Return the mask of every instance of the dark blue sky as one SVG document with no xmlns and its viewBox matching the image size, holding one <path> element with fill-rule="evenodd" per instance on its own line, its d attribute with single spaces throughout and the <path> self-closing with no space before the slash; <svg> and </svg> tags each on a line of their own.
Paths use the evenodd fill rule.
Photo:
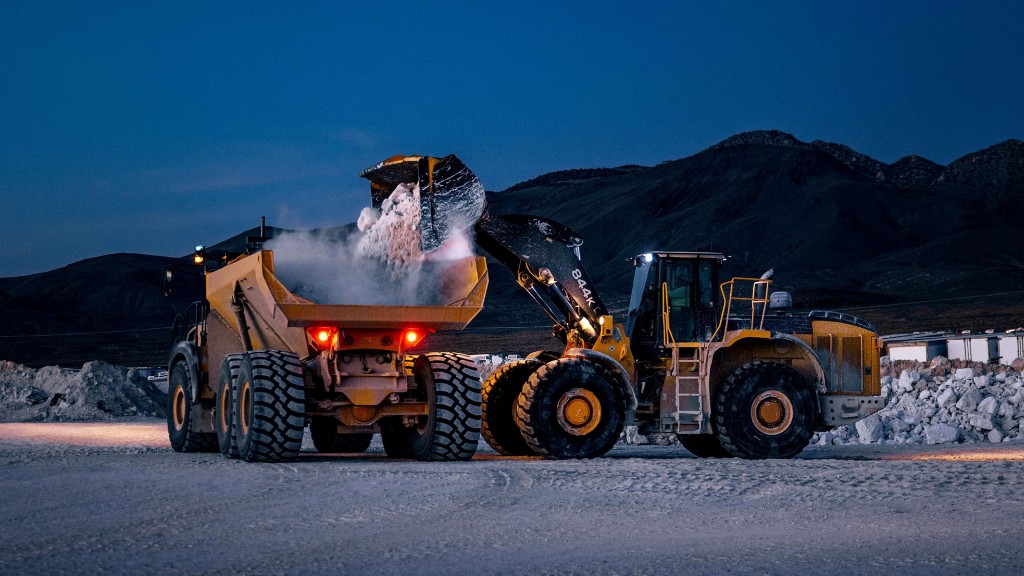
<svg viewBox="0 0 1024 576">
<path fill-rule="evenodd" d="M 197 243 L 213 243 L 257 223 L 263 213 L 273 225 L 303 228 L 351 223 L 369 197 L 358 171 L 393 154 L 458 154 L 493 191 L 555 169 L 656 163 L 689 155 L 739 131 L 777 127 L 807 141 L 821 139 L 843 143 L 886 162 L 915 153 L 941 163 L 1009 138 L 1024 138 L 1024 2 L 545 2 L 341 3 L 100 2 L 56 3 L 4 2 L 0 22 L 0 276 L 34 273 L 93 256 L 122 251 L 181 256 Z"/>
</svg>

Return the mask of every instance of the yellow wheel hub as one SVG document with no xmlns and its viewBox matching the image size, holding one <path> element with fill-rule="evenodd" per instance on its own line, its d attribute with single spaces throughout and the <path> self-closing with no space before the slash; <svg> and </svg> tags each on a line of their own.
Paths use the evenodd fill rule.
<svg viewBox="0 0 1024 576">
<path fill-rule="evenodd" d="M 575 388 L 568 391 L 559 399 L 557 407 L 557 418 L 560 426 L 566 431 L 575 436 L 581 436 L 591 433 L 598 427 L 602 415 L 600 402 L 592 391 L 581 388 Z"/>
<path fill-rule="evenodd" d="M 249 381 L 245 379 L 240 386 L 239 411 L 239 421 L 243 435 L 247 435 L 249 431 L 249 415 L 251 407 L 251 385 Z"/>
<path fill-rule="evenodd" d="M 173 400 L 173 423 L 176 430 L 181 431 L 185 424 L 186 401 L 183 387 L 179 386 L 174 389 Z"/>
<path fill-rule="evenodd" d="M 773 436 L 785 432 L 790 426 L 793 420 L 794 412 L 792 403 L 786 395 L 776 390 L 768 390 L 758 395 L 754 400 L 751 406 L 751 419 L 755 427 L 762 433 Z"/>
<path fill-rule="evenodd" d="M 222 432 L 230 433 L 229 426 L 230 421 L 229 416 L 230 405 L 228 392 L 230 389 L 230 384 L 225 383 L 224 386 L 225 388 L 220 395 L 219 416 L 219 425 Z"/>
</svg>

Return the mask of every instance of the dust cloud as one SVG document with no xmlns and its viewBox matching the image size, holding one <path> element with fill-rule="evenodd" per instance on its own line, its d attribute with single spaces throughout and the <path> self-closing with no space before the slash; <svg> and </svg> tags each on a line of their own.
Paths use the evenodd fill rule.
<svg viewBox="0 0 1024 576">
<path fill-rule="evenodd" d="M 447 305 L 459 295 L 446 294 L 440 272 L 447 261 L 473 256 L 472 241 L 463 234 L 455 234 L 434 250 L 424 254 L 420 248 L 420 200 L 418 184 L 400 184 L 382 204 L 380 210 L 364 207 L 357 222 L 358 231 L 340 241 L 312 232 L 298 232 L 283 234 L 267 242 L 264 247 L 274 252 L 275 274 L 285 287 L 297 295 L 319 304 L 384 305 Z"/>
</svg>

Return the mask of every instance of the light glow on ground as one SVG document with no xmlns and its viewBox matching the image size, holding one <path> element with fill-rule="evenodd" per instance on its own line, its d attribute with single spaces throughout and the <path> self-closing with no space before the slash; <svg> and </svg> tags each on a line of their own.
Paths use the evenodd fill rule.
<svg viewBox="0 0 1024 576">
<path fill-rule="evenodd" d="M 119 423 L 0 423 L 0 441 L 10 441 L 37 444 L 61 444 L 77 446 L 110 446 L 117 447 L 130 446 L 170 448 L 166 423 Z"/>
</svg>

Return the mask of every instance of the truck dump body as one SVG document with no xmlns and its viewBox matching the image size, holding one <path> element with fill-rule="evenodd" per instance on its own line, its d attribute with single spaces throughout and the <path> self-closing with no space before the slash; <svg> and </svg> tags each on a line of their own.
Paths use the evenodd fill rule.
<svg viewBox="0 0 1024 576">
<path fill-rule="evenodd" d="M 452 262 L 445 270 L 447 283 L 458 298 L 455 304 L 446 306 L 376 306 L 316 303 L 291 293 L 274 274 L 274 259 L 272 251 L 261 251 L 236 261 L 207 275 L 207 298 L 211 311 L 207 329 L 210 333 L 209 366 L 217 366 L 225 355 L 242 351 L 242 331 L 233 305 L 240 293 L 247 303 L 243 310 L 253 349 L 288 349 L 303 357 L 309 354 L 306 327 L 334 327 L 347 332 L 362 330 L 400 330 L 412 327 L 426 331 L 463 329 L 483 308 L 488 281 L 486 262 L 483 257 L 471 257 Z"/>
</svg>

